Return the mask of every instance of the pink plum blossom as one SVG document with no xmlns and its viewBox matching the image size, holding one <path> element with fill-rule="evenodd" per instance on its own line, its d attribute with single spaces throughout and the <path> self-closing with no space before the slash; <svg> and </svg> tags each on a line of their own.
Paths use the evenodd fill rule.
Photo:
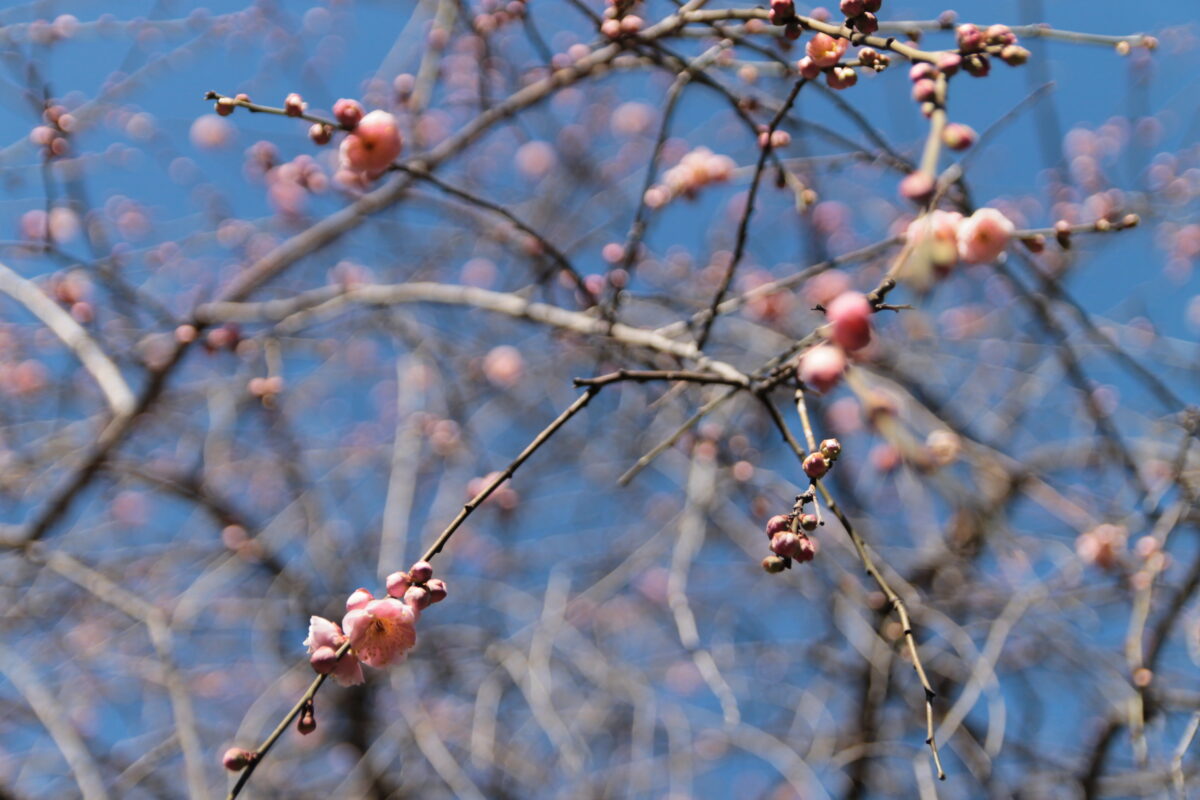
<svg viewBox="0 0 1200 800">
<path fill-rule="evenodd" d="M 318 616 L 312 616 L 310 620 L 309 634 L 304 643 L 313 661 L 314 667 L 320 672 L 326 669 L 332 658 L 326 650 L 336 651 L 346 641 L 346 637 L 336 623 Z M 364 679 L 359 661 L 351 657 L 342 657 L 332 668 L 332 674 L 339 684 L 346 686 L 360 684 Z"/>
<path fill-rule="evenodd" d="M 403 142 L 396 118 L 384 110 L 375 110 L 365 115 L 354 130 L 343 140 L 340 151 L 340 165 L 342 169 L 369 177 L 377 177 L 384 172 L 401 153 Z"/>
<path fill-rule="evenodd" d="M 363 605 L 347 612 L 343 620 L 343 625 L 357 658 L 372 667 L 381 668 L 402 659 L 416 643 L 415 625 L 417 614 L 413 608 L 394 598 L 387 597 L 382 599 L 373 599 Z"/>
<path fill-rule="evenodd" d="M 995 261 L 1005 250 L 1015 229 L 1014 224 L 998 210 L 991 208 L 980 208 L 958 226 L 958 247 L 960 258 L 967 263 L 977 264 Z"/>
<path fill-rule="evenodd" d="M 833 37 L 823 33 L 818 33 L 806 44 L 806 52 L 812 63 L 821 68 L 832 67 L 840 60 L 847 50 L 849 43 L 846 39 Z"/>
<path fill-rule="evenodd" d="M 941 270 L 948 270 L 958 262 L 958 229 L 963 219 L 962 213 L 937 209 L 916 219 L 907 228 L 906 237 L 909 244 L 916 250 L 925 249 L 927 257 L 934 267 Z"/>
</svg>

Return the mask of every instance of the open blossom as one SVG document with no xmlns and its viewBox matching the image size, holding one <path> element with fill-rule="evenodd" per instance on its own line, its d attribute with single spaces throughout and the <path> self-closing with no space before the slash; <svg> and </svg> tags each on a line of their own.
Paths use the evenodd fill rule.
<svg viewBox="0 0 1200 800">
<path fill-rule="evenodd" d="M 806 52 L 812 63 L 821 68 L 833 67 L 847 51 L 849 44 L 848 40 L 830 36 L 824 33 L 818 33 L 806 44 Z"/>
<path fill-rule="evenodd" d="M 358 590 L 355 595 L 367 595 L 367 598 L 360 598 L 348 611 L 343 620 L 343 626 L 358 659 L 372 667 L 381 668 L 402 659 L 416 643 L 415 623 L 418 615 L 412 607 L 392 597 L 373 599 L 366 591 Z"/>
<path fill-rule="evenodd" d="M 998 210 L 990 208 L 980 208 L 958 226 L 958 248 L 960 258 L 968 263 L 977 264 L 994 261 L 1004 252 L 1015 229 L 1014 224 Z"/>
<path fill-rule="evenodd" d="M 732 176 L 735 166 L 734 161 L 727 156 L 713 153 L 710 149 L 700 146 L 685 154 L 677 165 L 673 166 L 664 173 L 662 183 L 647 190 L 645 199 L 648 206 L 657 207 L 680 195 L 691 197 L 701 188 L 709 184 L 727 182 Z"/>
<path fill-rule="evenodd" d="M 916 219 L 907 227 L 906 238 L 916 251 L 924 250 L 926 256 L 935 268 L 947 270 L 958 262 L 958 229 L 964 218 L 960 213 L 937 209 Z"/>
<path fill-rule="evenodd" d="M 333 664 L 336 657 L 336 651 L 347 640 L 341 629 L 335 622 L 313 615 L 310 620 L 309 634 L 304 643 L 318 671 L 325 671 L 322 665 Z M 364 679 L 359 660 L 348 655 L 336 661 L 336 665 L 332 667 L 332 674 L 339 684 L 346 686 L 362 683 Z"/>
<path fill-rule="evenodd" d="M 396 118 L 384 110 L 375 110 L 365 115 L 354 130 L 342 142 L 340 152 L 340 165 L 343 169 L 370 177 L 376 177 L 386 171 L 402 150 L 402 139 Z"/>
</svg>

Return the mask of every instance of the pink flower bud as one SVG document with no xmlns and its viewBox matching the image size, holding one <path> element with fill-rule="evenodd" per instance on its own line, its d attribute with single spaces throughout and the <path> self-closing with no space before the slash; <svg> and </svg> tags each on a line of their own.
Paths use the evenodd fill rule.
<svg viewBox="0 0 1200 800">
<path fill-rule="evenodd" d="M 943 128 L 942 138 L 943 142 L 949 149 L 957 151 L 967 149 L 975 143 L 976 139 L 975 131 L 968 126 L 960 123 L 950 123 Z"/>
<path fill-rule="evenodd" d="M 961 66 L 962 62 L 962 57 L 956 53 L 945 52 L 938 55 L 937 69 L 949 78 L 957 73 Z"/>
<path fill-rule="evenodd" d="M 802 467 L 806 475 L 815 480 L 819 479 L 825 475 L 829 468 L 829 462 L 824 455 L 819 452 L 815 452 L 809 454 L 804 460 Z"/>
<path fill-rule="evenodd" d="M 909 78 L 913 83 L 926 79 L 931 79 L 935 76 L 937 71 L 933 65 L 927 62 L 919 62 L 911 67 L 909 71 Z"/>
<path fill-rule="evenodd" d="M 766 525 L 766 532 L 768 536 L 772 536 L 777 533 L 784 531 L 790 530 L 791 526 L 791 520 L 789 516 L 783 515 L 775 515 L 769 519 Z"/>
<path fill-rule="evenodd" d="M 792 557 L 799 547 L 799 539 L 797 535 L 789 531 L 784 531 L 776 534 L 771 538 L 770 549 L 777 555 L 785 557 Z"/>
<path fill-rule="evenodd" d="M 615 19 L 606 19 L 601 23 L 600 30 L 601 34 L 607 38 L 611 39 L 615 39 L 619 37 L 621 32 L 621 24 L 619 20 Z"/>
<path fill-rule="evenodd" d="M 629 34 L 634 34 L 640 31 L 643 26 L 644 22 L 640 16 L 632 15 L 626 15 L 620 21 L 620 28 L 622 33 Z"/>
<path fill-rule="evenodd" d="M 254 759 L 254 754 L 244 749 L 234 747 L 227 750 L 223 756 L 222 762 L 225 769 L 235 772 L 241 771 L 251 763 Z"/>
<path fill-rule="evenodd" d="M 430 602 L 431 604 L 440 602 L 446 598 L 448 594 L 448 590 L 445 582 L 441 579 L 431 579 L 426 586 L 430 594 Z"/>
<path fill-rule="evenodd" d="M 802 514 L 799 519 L 799 526 L 802 530 L 810 532 L 816 530 L 819 524 L 818 518 L 812 514 Z"/>
<path fill-rule="evenodd" d="M 335 648 L 328 646 L 322 646 L 316 648 L 310 656 L 310 663 L 315 671 L 319 674 L 330 674 L 337 666 L 339 660 Z"/>
<path fill-rule="evenodd" d="M 837 459 L 842 450 L 842 446 L 839 440 L 834 438 L 824 439 L 820 444 L 819 449 L 826 458 L 832 461 Z"/>
<path fill-rule="evenodd" d="M 291 93 L 285 98 L 284 107 L 285 113 L 289 116 L 297 117 L 302 115 L 307 106 L 298 93 Z"/>
<path fill-rule="evenodd" d="M 915 102 L 920 103 L 934 101 L 936 97 L 937 89 L 935 81 L 931 79 L 925 78 L 914 82 L 912 90 L 912 97 Z"/>
<path fill-rule="evenodd" d="M 235 101 L 230 98 L 219 98 L 215 104 L 215 109 L 216 113 L 222 116 L 227 116 L 232 114 L 236 107 Z"/>
<path fill-rule="evenodd" d="M 871 317 L 873 310 L 865 295 L 857 292 L 844 292 L 832 301 L 826 310 L 826 317 L 833 326 L 831 339 L 847 351 L 852 351 L 860 349 L 869 343 L 871 334 Z"/>
<path fill-rule="evenodd" d="M 821 393 L 827 392 L 836 386 L 846 368 L 846 358 L 840 347 L 829 345 L 820 345 L 807 352 L 801 359 L 798 369 L 798 377 L 805 386 Z"/>
<path fill-rule="evenodd" d="M 956 37 L 959 48 L 964 53 L 971 53 L 979 50 L 983 47 L 984 41 L 984 34 L 975 24 L 967 23 L 959 26 L 956 30 Z"/>
<path fill-rule="evenodd" d="M 316 728 L 316 723 L 314 709 L 311 700 L 303 709 L 297 721 L 297 730 L 302 735 L 307 735 L 313 732 Z"/>
<path fill-rule="evenodd" d="M 319 146 L 327 144 L 332 140 L 332 129 L 327 124 L 317 123 L 311 126 L 309 130 L 309 136 L 313 143 Z"/>
<path fill-rule="evenodd" d="M 798 542 L 793 557 L 799 563 L 804 563 L 812 561 L 818 549 L 815 541 L 807 537 L 801 537 Z"/>
<path fill-rule="evenodd" d="M 413 564 L 409 571 L 413 584 L 424 584 L 432 577 L 433 571 L 432 565 L 426 561 L 420 561 Z"/>
<path fill-rule="evenodd" d="M 770 22 L 775 25 L 782 25 L 794 18 L 795 14 L 794 0 L 771 0 L 770 9 Z"/>
<path fill-rule="evenodd" d="M 352 99 L 342 98 L 337 101 L 333 107 L 333 114 L 338 123 L 348 130 L 353 130 L 363 118 L 365 112 L 361 104 L 356 100 Z"/>
<path fill-rule="evenodd" d="M 363 608 L 374 599 L 372 593 L 364 588 L 358 588 L 347 598 L 346 605 L 347 612 Z"/>
<path fill-rule="evenodd" d="M 900 194 L 907 199 L 920 203 L 927 201 L 933 195 L 935 188 L 935 182 L 933 177 L 921 171 L 908 174 L 900 183 Z"/>
<path fill-rule="evenodd" d="M 819 77 L 821 73 L 821 69 L 811 58 L 806 56 L 798 61 L 797 67 L 801 76 L 808 80 L 814 80 Z"/>
<path fill-rule="evenodd" d="M 875 14 L 868 12 L 864 12 L 851 20 L 852 25 L 861 33 L 865 35 L 870 35 L 876 32 L 879 27 L 878 19 Z"/>
<path fill-rule="evenodd" d="M 839 8 L 844 16 L 848 18 L 856 17 L 865 12 L 865 6 L 863 0 L 840 0 Z"/>
<path fill-rule="evenodd" d="M 397 571 L 387 576 L 386 581 L 386 589 L 388 596 L 398 599 L 402 599 L 405 593 L 411 584 L 410 574 L 402 571 Z"/>
<path fill-rule="evenodd" d="M 431 593 L 423 586 L 411 586 L 405 593 L 403 600 L 405 604 L 414 609 L 419 610 L 425 609 L 431 602 Z"/>
</svg>

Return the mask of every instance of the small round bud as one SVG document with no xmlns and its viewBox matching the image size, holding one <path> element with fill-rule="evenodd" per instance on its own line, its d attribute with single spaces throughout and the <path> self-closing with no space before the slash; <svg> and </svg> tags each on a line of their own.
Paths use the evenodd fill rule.
<svg viewBox="0 0 1200 800">
<path fill-rule="evenodd" d="M 804 563 L 812 561 L 817 551 L 816 542 L 806 536 L 799 538 L 793 558 L 799 563 Z"/>
<path fill-rule="evenodd" d="M 1022 239 L 1022 242 L 1031 253 L 1038 254 L 1043 252 L 1045 248 L 1046 240 L 1045 236 L 1041 234 L 1035 234 L 1035 235 Z"/>
<path fill-rule="evenodd" d="M 772 536 L 777 533 L 791 529 L 791 517 L 784 515 L 775 515 L 769 519 L 766 525 L 766 532 L 768 536 Z"/>
<path fill-rule="evenodd" d="M 776 534 L 771 538 L 770 549 L 777 555 L 785 557 L 793 557 L 799 548 L 799 538 L 795 533 L 788 531 L 784 531 Z"/>
<path fill-rule="evenodd" d="M 1069 223 L 1064 220 L 1059 220 L 1054 225 L 1056 241 L 1062 249 L 1070 249 L 1072 232 Z"/>
<path fill-rule="evenodd" d="M 446 598 L 448 594 L 447 586 L 443 580 L 434 578 L 429 581 L 426 586 L 430 594 L 430 602 L 431 604 L 440 602 Z"/>
<path fill-rule="evenodd" d="M 329 646 L 322 646 L 315 649 L 310 656 L 310 663 L 315 671 L 319 674 L 330 674 L 335 668 L 338 661 L 338 657 L 335 649 Z"/>
<path fill-rule="evenodd" d="M 409 571 L 413 584 L 424 584 L 432 577 L 433 571 L 431 564 L 426 561 L 419 561 L 412 565 Z"/>
<path fill-rule="evenodd" d="M 1007 25 L 1001 24 L 993 24 L 987 28 L 984 35 L 987 43 L 991 45 L 1008 45 L 1013 44 L 1017 41 L 1017 37 Z"/>
<path fill-rule="evenodd" d="M 920 203 L 927 201 L 933 195 L 935 188 L 935 182 L 933 177 L 924 172 L 918 171 L 909 174 L 900 183 L 900 194 L 907 199 Z"/>
<path fill-rule="evenodd" d="M 863 13 L 866 9 L 863 0 L 840 0 L 839 8 L 844 16 L 848 18 L 856 17 Z"/>
<path fill-rule="evenodd" d="M 959 48 L 964 53 L 971 53 L 979 50 L 983 47 L 984 41 L 984 33 L 974 24 L 967 23 L 959 26 L 956 30 L 956 37 Z"/>
<path fill-rule="evenodd" d="M 423 586 L 411 586 L 405 593 L 403 600 L 405 604 L 416 610 L 423 610 L 432 602 L 431 597 L 431 593 Z"/>
<path fill-rule="evenodd" d="M 957 73 L 962 64 L 962 57 L 956 53 L 945 52 L 938 55 L 937 65 L 937 69 L 949 78 Z"/>
<path fill-rule="evenodd" d="M 610 39 L 615 39 L 619 37 L 621 32 L 621 25 L 618 19 L 606 19 L 601 23 L 600 30 L 601 34 Z"/>
<path fill-rule="evenodd" d="M 879 63 L 880 52 L 870 47 L 864 47 L 859 50 L 858 55 L 859 61 L 864 67 L 873 68 Z"/>
<path fill-rule="evenodd" d="M 398 599 L 402 599 L 405 593 L 411 584 L 410 574 L 402 571 L 397 571 L 387 576 L 386 581 L 386 591 L 389 596 Z"/>
<path fill-rule="evenodd" d="M 285 98 L 284 107 L 285 112 L 288 116 L 297 117 L 302 115 L 307 105 L 298 93 L 291 93 Z"/>
<path fill-rule="evenodd" d="M 824 476 L 827 472 L 829 468 L 829 461 L 821 452 L 815 452 L 808 455 L 803 462 L 803 469 L 806 475 L 812 479 L 817 480 Z"/>
<path fill-rule="evenodd" d="M 620 29 L 622 33 L 629 34 L 636 34 L 642 29 L 644 22 L 640 16 L 632 15 L 626 15 L 620 21 Z"/>
<path fill-rule="evenodd" d="M 909 71 L 909 78 L 913 83 L 927 79 L 932 79 L 937 73 L 936 68 L 931 64 L 927 62 L 920 62 L 912 66 Z"/>
<path fill-rule="evenodd" d="M 912 90 L 912 97 L 914 102 L 921 103 L 934 101 L 937 94 L 937 87 L 934 80 L 928 78 L 924 78 L 914 82 Z"/>
<path fill-rule="evenodd" d="M 313 732 L 316 728 L 316 723 L 314 709 L 311 702 L 306 705 L 297 721 L 297 730 L 302 735 L 307 735 Z"/>
<path fill-rule="evenodd" d="M 1120 56 L 1128 56 L 1132 48 L 1128 41 L 1120 41 L 1115 46 L 1116 53 Z"/>
<path fill-rule="evenodd" d="M 219 98 L 215 104 L 215 109 L 216 113 L 222 116 L 226 116 L 231 115 L 236 107 L 236 104 L 232 98 Z"/>
<path fill-rule="evenodd" d="M 825 73 L 827 85 L 831 88 L 837 90 L 842 90 L 854 86 L 857 82 L 857 73 L 853 68 L 839 66 L 831 69 Z"/>
<path fill-rule="evenodd" d="M 772 555 L 763 559 L 762 566 L 767 573 L 774 574 L 780 573 L 786 569 L 787 563 L 784 558 L 776 555 Z"/>
<path fill-rule="evenodd" d="M 1124 228 L 1130 228 L 1138 226 L 1140 223 L 1140 216 L 1134 212 L 1126 215 L 1121 219 L 1121 226 Z"/>
<path fill-rule="evenodd" d="M 328 125 L 320 123 L 316 123 L 311 126 L 309 130 L 309 136 L 313 143 L 319 146 L 327 144 L 332 140 L 332 128 Z"/>
<path fill-rule="evenodd" d="M 252 762 L 254 754 L 244 749 L 243 748 L 230 748 L 224 753 L 222 761 L 224 768 L 230 771 L 237 772 L 242 770 Z"/>
<path fill-rule="evenodd" d="M 810 532 L 815 531 L 819 524 L 818 518 L 813 514 L 804 514 L 799 517 L 799 525 L 802 530 Z"/>
<path fill-rule="evenodd" d="M 797 62 L 797 67 L 801 76 L 808 80 L 814 80 L 820 76 L 821 69 L 810 57 L 806 56 Z"/>
<path fill-rule="evenodd" d="M 822 441 L 819 448 L 820 452 L 828 459 L 832 461 L 836 460 L 842 451 L 842 446 L 839 440 L 834 438 L 830 438 Z"/>
<path fill-rule="evenodd" d="M 875 13 L 879 11 L 882 4 L 882 0 L 864 0 L 864 8 L 866 12 Z"/>
<path fill-rule="evenodd" d="M 337 101 L 333 107 L 333 114 L 338 123 L 348 130 L 353 130 L 362 118 L 365 112 L 363 106 L 356 100 L 352 99 L 342 98 Z"/>
<path fill-rule="evenodd" d="M 878 19 L 875 14 L 868 12 L 864 12 L 850 21 L 861 34 L 870 35 L 876 32 L 879 27 Z"/>
<path fill-rule="evenodd" d="M 771 0 L 770 7 L 770 23 L 776 25 L 783 25 L 791 20 L 795 17 L 795 11 L 794 0 Z"/>
<path fill-rule="evenodd" d="M 975 131 L 967 125 L 959 123 L 950 123 L 943 128 L 942 139 L 945 146 L 952 150 L 958 151 L 966 149 L 973 145 L 976 140 Z"/>
</svg>

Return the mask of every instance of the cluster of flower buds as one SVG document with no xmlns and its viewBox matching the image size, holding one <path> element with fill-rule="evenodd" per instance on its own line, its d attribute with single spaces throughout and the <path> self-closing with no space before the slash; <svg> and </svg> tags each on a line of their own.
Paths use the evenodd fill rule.
<svg viewBox="0 0 1200 800">
<path fill-rule="evenodd" d="M 844 89 L 854 85 L 857 81 L 857 75 L 853 68 L 839 64 L 849 46 L 849 40 L 822 33 L 818 33 L 806 43 L 806 55 L 798 61 L 797 67 L 801 76 L 808 80 L 816 80 L 824 71 L 827 84 L 834 89 Z"/>
<path fill-rule="evenodd" d="M 840 0 L 840 10 L 846 18 L 846 25 L 865 35 L 874 34 L 878 29 L 879 25 L 876 13 L 881 8 L 882 0 Z"/>
<path fill-rule="evenodd" d="M 875 72 L 882 72 L 890 66 L 891 60 L 889 55 L 881 53 L 870 47 L 862 47 L 858 53 L 859 62 L 862 67 L 873 70 Z"/>
<path fill-rule="evenodd" d="M 1000 24 L 992 25 L 984 29 L 969 23 L 959 25 L 956 31 L 956 39 L 962 58 L 961 66 L 969 74 L 976 77 L 984 77 L 990 72 L 990 54 L 995 54 L 1009 66 L 1018 66 L 1027 62 L 1030 52 L 1017 44 L 1017 37 L 1008 26 Z"/>
<path fill-rule="evenodd" d="M 835 387 L 840 380 L 847 366 L 847 353 L 863 349 L 871 340 L 871 315 L 875 312 L 871 302 L 865 295 L 855 291 L 845 291 L 836 296 L 824 310 L 829 324 L 828 342 L 806 352 L 800 361 L 797 370 L 798 377 L 805 387 L 824 393 Z"/>
<path fill-rule="evenodd" d="M 629 13 L 635 3 L 628 0 L 609 0 L 600 29 L 601 33 L 608 38 L 616 39 L 626 35 L 632 35 L 638 33 L 644 25 L 644 20 L 640 16 Z"/>
<path fill-rule="evenodd" d="M 647 190 L 643 201 L 651 208 L 661 207 L 674 198 L 684 196 L 691 200 L 702 187 L 715 183 L 727 182 L 732 176 L 735 165 L 734 161 L 727 156 L 716 154 L 705 147 L 698 147 L 685 154 L 678 164 L 667 170 L 663 176 L 663 182 Z"/>
<path fill-rule="evenodd" d="M 63 105 L 47 105 L 43 112 L 43 124 L 33 128 L 29 135 L 30 141 L 42 149 L 43 154 L 48 158 L 65 156 L 70 151 L 66 136 L 74 130 L 76 123 L 74 115 L 70 114 Z"/>
<path fill-rule="evenodd" d="M 265 174 L 269 201 L 276 210 L 287 216 L 298 216 L 305 210 L 308 194 L 321 194 L 328 188 L 328 177 L 315 160 L 310 156 L 302 154 L 290 161 L 271 168 Z"/>
<path fill-rule="evenodd" d="M 765 530 L 770 542 L 771 555 L 763 559 L 762 566 L 769 573 L 777 573 L 791 568 L 793 562 L 806 563 L 814 558 L 819 549 L 818 543 L 807 535 L 818 528 L 818 519 L 814 514 L 806 513 L 794 513 L 774 516 L 768 520 Z M 801 503 L 808 499 L 802 495 Z"/>
<path fill-rule="evenodd" d="M 481 4 L 481 12 L 473 18 L 472 24 L 476 33 L 485 36 L 512 22 L 522 19 L 526 13 L 526 0 L 509 0 L 505 2 L 501 0 L 484 0 Z"/>
</svg>

